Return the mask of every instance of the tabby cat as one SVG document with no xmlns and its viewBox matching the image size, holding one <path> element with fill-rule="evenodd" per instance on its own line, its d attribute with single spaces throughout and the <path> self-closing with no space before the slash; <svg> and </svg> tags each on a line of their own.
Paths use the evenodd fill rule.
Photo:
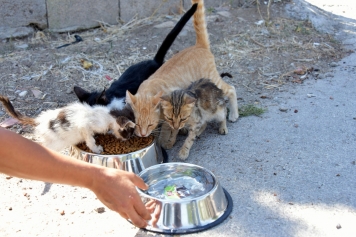
<svg viewBox="0 0 356 237">
<path fill-rule="evenodd" d="M 85 141 L 87 146 L 95 153 L 100 154 L 103 150 L 102 146 L 97 146 L 94 138 L 94 134 L 105 133 L 111 130 L 118 139 L 125 140 L 130 138 L 134 131 L 135 124 L 130 119 L 134 119 L 132 110 L 129 106 L 125 107 L 121 110 L 109 110 L 106 106 L 97 105 L 92 107 L 85 103 L 75 102 L 64 107 L 52 110 L 43 111 L 40 115 L 35 118 L 31 118 L 23 115 L 19 112 L 15 110 L 12 104 L 8 98 L 0 95 L 0 100 L 3 104 L 8 114 L 17 119 L 24 125 L 30 125 L 35 127 L 35 133 L 40 139 L 42 145 L 54 150 L 59 151 L 65 148 Z"/>
<path fill-rule="evenodd" d="M 185 25 L 191 17 L 195 12 L 197 8 L 197 4 L 194 4 L 181 18 L 176 25 L 166 37 L 162 43 L 155 56 L 153 60 L 146 60 L 138 63 L 129 67 L 119 78 L 119 79 L 112 83 L 108 89 L 101 92 L 96 91 L 92 92 L 89 92 L 77 86 L 74 87 L 74 91 L 76 95 L 81 102 L 85 102 L 90 105 L 99 104 L 103 105 L 107 105 L 110 103 L 116 103 L 116 99 L 126 98 L 125 97 L 126 90 L 129 90 L 132 94 L 136 93 L 138 88 L 142 82 L 148 78 L 159 68 L 163 65 L 165 56 L 167 52 L 173 43 L 175 39 L 179 34 Z M 115 105 L 110 106 L 114 107 Z"/>
<path fill-rule="evenodd" d="M 174 145 L 178 131 L 184 127 L 188 127 L 188 136 L 179 152 L 179 158 L 185 160 L 188 156 L 195 139 L 197 137 L 205 130 L 208 122 L 215 120 L 220 123 L 219 133 L 224 135 L 228 133 L 228 130 L 226 124 L 226 109 L 227 99 L 218 87 L 208 79 L 200 79 L 199 81 L 195 81 L 186 90 L 176 90 L 169 94 L 161 97 L 161 105 L 164 117 L 166 122 L 162 124 L 160 136 L 160 142 L 164 148 L 169 149 Z"/>
<path fill-rule="evenodd" d="M 135 130 L 135 134 L 142 137 L 149 136 L 153 130 L 157 128 L 161 118 L 159 107 L 160 103 L 160 93 L 168 94 L 177 89 L 187 88 L 193 82 L 203 78 L 210 78 L 229 100 L 228 107 L 230 112 L 228 120 L 235 122 L 239 118 L 237 99 L 235 88 L 222 80 L 216 68 L 214 57 L 210 50 L 208 35 L 205 18 L 205 10 L 203 0 L 192 0 L 193 4 L 199 3 L 197 9 L 194 15 L 194 26 L 196 34 L 196 44 L 176 54 L 170 59 L 151 76 L 141 84 L 135 96 L 128 92 L 126 94 L 126 100 L 131 106 L 134 112 L 136 125 Z"/>
</svg>

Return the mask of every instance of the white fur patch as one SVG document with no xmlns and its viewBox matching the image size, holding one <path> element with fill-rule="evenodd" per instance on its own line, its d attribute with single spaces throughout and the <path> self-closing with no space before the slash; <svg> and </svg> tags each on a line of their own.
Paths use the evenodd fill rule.
<svg viewBox="0 0 356 237">
<path fill-rule="evenodd" d="M 124 108 L 125 104 L 125 98 L 114 98 L 111 102 L 111 103 L 107 105 L 108 109 L 111 110 L 115 109 L 122 110 Z"/>
</svg>

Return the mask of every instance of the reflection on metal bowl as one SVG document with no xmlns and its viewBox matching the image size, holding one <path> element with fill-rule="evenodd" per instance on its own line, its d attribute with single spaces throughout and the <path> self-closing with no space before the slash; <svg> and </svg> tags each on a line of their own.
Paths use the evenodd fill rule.
<svg viewBox="0 0 356 237">
<path fill-rule="evenodd" d="M 100 165 L 111 168 L 121 169 L 126 171 L 135 172 L 133 173 L 138 174 L 143 170 L 154 165 L 162 163 L 165 159 L 163 149 L 154 142 L 144 148 L 137 151 L 126 154 L 108 155 L 96 154 L 84 151 L 75 146 L 70 147 L 70 155 L 80 160 L 95 164 Z"/>
<path fill-rule="evenodd" d="M 158 233 L 171 234 L 182 234 L 198 232 L 215 226 L 223 221 L 232 212 L 232 200 L 227 191 L 223 189 L 216 178 L 213 173 L 202 167 L 196 165 L 184 163 L 166 163 L 153 166 L 142 171 L 139 175 L 149 186 L 149 189 L 144 191 L 138 189 L 140 195 L 147 208 L 152 211 L 151 217 L 146 230 Z"/>
</svg>

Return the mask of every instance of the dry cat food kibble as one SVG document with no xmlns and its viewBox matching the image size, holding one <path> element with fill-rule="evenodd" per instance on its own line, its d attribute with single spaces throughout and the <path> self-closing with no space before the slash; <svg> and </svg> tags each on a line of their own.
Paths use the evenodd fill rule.
<svg viewBox="0 0 356 237">
<path fill-rule="evenodd" d="M 102 146 L 103 150 L 102 154 L 106 155 L 117 154 L 125 154 L 133 152 L 144 148 L 151 144 L 152 144 L 153 140 L 154 140 L 154 136 L 144 137 L 133 137 L 127 141 L 123 141 L 119 140 L 114 136 L 110 134 L 100 134 L 95 136 L 96 144 Z M 78 148 L 84 151 L 92 153 L 92 151 L 87 147 L 85 143 L 81 143 L 77 145 Z"/>
</svg>

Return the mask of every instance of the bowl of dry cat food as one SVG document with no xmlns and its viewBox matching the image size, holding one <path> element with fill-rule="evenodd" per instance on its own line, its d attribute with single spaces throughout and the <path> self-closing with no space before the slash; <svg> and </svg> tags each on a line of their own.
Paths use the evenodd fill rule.
<svg viewBox="0 0 356 237">
<path fill-rule="evenodd" d="M 147 209 L 151 211 L 151 218 L 145 230 L 163 234 L 185 234 L 199 232 L 215 226 L 221 223 L 230 215 L 233 205 L 232 199 L 228 192 L 222 187 L 214 174 L 210 171 L 202 167 L 192 164 L 176 162 L 165 163 L 152 166 L 142 171 L 139 175 L 149 187 L 147 190 L 137 189 Z"/>
<path fill-rule="evenodd" d="M 153 135 L 146 137 L 132 137 L 125 141 L 121 141 L 111 134 L 97 134 L 95 136 L 96 144 L 103 146 L 103 152 L 99 154 L 94 153 L 87 147 L 85 143 L 81 143 L 71 147 L 70 150 L 70 155 L 80 160 L 95 164 L 101 165 L 106 167 L 120 169 L 136 173 L 137 174 L 146 168 L 161 163 L 165 160 L 167 155 L 161 147 L 157 145 L 156 139 Z"/>
</svg>

